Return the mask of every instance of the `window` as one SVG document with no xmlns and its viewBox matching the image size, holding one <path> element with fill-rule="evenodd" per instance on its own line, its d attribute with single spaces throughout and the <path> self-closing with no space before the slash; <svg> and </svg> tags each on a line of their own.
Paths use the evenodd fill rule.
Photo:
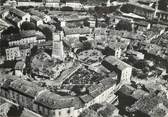
<svg viewBox="0 0 168 117">
<path fill-rule="evenodd" d="M 70 109 L 66 112 L 69 114 L 70 114 Z"/>
<path fill-rule="evenodd" d="M 61 115 L 61 111 L 59 111 L 59 117 Z"/>
</svg>

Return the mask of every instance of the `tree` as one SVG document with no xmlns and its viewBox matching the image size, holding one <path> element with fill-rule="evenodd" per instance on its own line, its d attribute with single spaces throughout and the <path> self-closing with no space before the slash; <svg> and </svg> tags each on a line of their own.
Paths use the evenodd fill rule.
<svg viewBox="0 0 168 117">
<path fill-rule="evenodd" d="M 158 4 L 159 3 L 158 9 L 159 8 L 160 10 L 164 10 L 167 11 L 168 0 L 159 0 Z"/>
<path fill-rule="evenodd" d="M 4 35 L 15 34 L 19 33 L 19 29 L 16 27 L 12 26 L 10 27 L 9 27 L 1 33 L 2 37 Z"/>
<path fill-rule="evenodd" d="M 132 27 L 131 23 L 127 20 L 123 19 L 125 20 L 120 20 L 118 24 L 116 25 L 116 29 L 119 30 L 123 30 L 132 31 Z"/>
<path fill-rule="evenodd" d="M 35 30 L 36 28 L 35 24 L 34 23 L 25 21 L 26 22 L 23 22 L 21 26 L 21 30 Z"/>
</svg>

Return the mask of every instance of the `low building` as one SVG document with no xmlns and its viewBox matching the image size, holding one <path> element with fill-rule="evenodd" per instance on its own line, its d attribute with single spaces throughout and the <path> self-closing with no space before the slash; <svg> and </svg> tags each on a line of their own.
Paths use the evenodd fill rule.
<svg viewBox="0 0 168 117">
<path fill-rule="evenodd" d="M 10 108 L 10 105 L 12 104 L 10 104 L 5 101 L 4 100 L 0 99 L 0 116 L 5 117 L 7 117 L 7 114 Z"/>
<path fill-rule="evenodd" d="M 90 35 L 91 31 L 90 28 L 65 28 L 63 29 L 64 31 L 64 36 L 68 38 L 69 36 L 70 38 L 73 37 L 80 38 L 78 37 L 83 36 Z"/>
<path fill-rule="evenodd" d="M 167 101 L 162 97 L 155 94 L 149 94 L 151 95 L 141 97 L 136 103 L 132 105 L 130 109 L 129 109 L 132 114 L 133 115 L 137 116 L 150 117 L 166 117 L 167 115 L 168 110 L 167 105 Z"/>
<path fill-rule="evenodd" d="M 34 23 L 36 26 L 43 25 L 43 20 L 37 16 L 33 15 L 32 15 L 30 19 L 30 21 Z"/>
<path fill-rule="evenodd" d="M 35 2 L 28 0 L 21 0 L 23 1 L 20 0 L 18 1 L 17 2 L 17 6 L 20 7 L 24 6 L 23 7 L 25 6 L 29 6 L 38 7 L 43 6 L 43 2 Z"/>
<path fill-rule="evenodd" d="M 74 10 L 78 10 L 78 11 L 82 10 L 83 6 L 80 2 L 76 3 L 78 2 L 71 2 L 67 1 L 65 5 L 65 6 L 70 7 L 74 8 L 72 9 Z M 64 5 L 63 4 L 63 6 L 64 6 Z"/>
<path fill-rule="evenodd" d="M 154 17 L 155 9 L 149 6 L 140 4 L 138 3 L 133 3 L 129 2 L 128 5 L 130 8 L 134 8 L 133 9 L 132 13 L 134 13 L 138 15 L 149 19 L 153 19 Z"/>
<path fill-rule="evenodd" d="M 113 56 L 109 56 L 107 57 L 103 60 L 102 65 L 103 65 L 108 69 L 111 71 L 115 71 L 118 75 L 118 77 L 119 81 L 117 82 L 130 83 L 131 78 L 132 74 L 132 66 L 131 66 L 124 62 L 120 60 Z"/>
<path fill-rule="evenodd" d="M 130 56 L 132 56 L 136 59 L 139 60 L 143 60 L 144 58 L 144 54 L 140 52 L 131 50 L 130 50 L 126 53 Z"/>
<path fill-rule="evenodd" d="M 21 24 L 26 21 L 28 21 L 29 23 L 30 19 L 30 14 L 24 12 L 16 8 L 10 8 L 8 14 L 8 16 L 7 14 L 5 18 L 13 24 L 19 27 L 20 29 Z"/>
<path fill-rule="evenodd" d="M 9 99 L 15 103 L 20 105 L 21 106 L 22 106 L 29 109 L 33 109 L 33 103 L 34 103 L 33 101 L 36 95 L 38 95 L 38 93 L 44 90 L 44 89 L 33 83 L 22 79 L 17 79 L 19 80 L 15 80 L 9 84 L 8 92 L 9 96 L 8 99 Z"/>
<path fill-rule="evenodd" d="M 36 98 L 35 102 L 33 106 L 33 110 L 38 113 L 49 117 L 55 117 L 53 116 L 64 117 L 70 117 L 70 116 L 74 117 L 78 117 L 78 116 L 80 113 L 82 109 L 81 109 L 83 105 L 83 104 L 79 98 L 77 97 L 61 96 L 57 94 L 47 91 L 42 93 Z"/>
<path fill-rule="evenodd" d="M 84 90 L 84 94 L 73 95 L 66 93 L 65 95 L 61 93 L 52 91 L 52 93 L 49 89 L 45 89 L 48 87 L 43 87 L 39 86 L 37 82 L 31 82 L 23 79 L 17 78 L 11 78 L 11 77 L 1 80 L 4 81 L 0 83 L 0 91 L 1 91 L 0 95 L 8 100 L 12 101 L 14 103 L 18 104 L 23 107 L 29 109 L 29 110 L 41 115 L 41 116 L 54 117 L 56 116 L 61 117 L 78 117 L 82 111 L 94 104 L 97 103 L 104 103 L 111 98 L 115 98 L 115 94 L 114 93 L 117 86 L 116 81 L 111 77 L 107 77 L 105 78 L 99 74 L 91 70 L 85 70 L 81 69 L 80 71 L 73 72 L 69 72 L 72 74 L 65 75 L 71 80 L 69 81 L 73 80 L 71 75 L 73 75 L 74 80 L 78 82 L 79 78 L 84 78 L 85 81 L 88 82 L 88 77 L 92 82 L 94 77 L 95 80 L 99 80 L 99 82 L 95 81 L 95 83 L 91 84 L 86 87 L 87 88 L 86 93 Z M 112 109 L 114 113 L 110 113 L 110 115 L 116 115 L 117 111 L 116 109 L 112 107 Z M 105 109 L 103 110 L 102 108 L 102 111 L 99 111 L 103 116 Z M 112 76 L 117 78 L 117 75 Z M 68 86 L 70 85 L 72 84 L 68 84 Z M 80 73 L 85 72 L 82 74 Z M 79 76 L 82 75 L 82 77 Z M 90 71 L 88 72 L 85 71 Z M 75 79 L 77 78 L 78 80 Z"/>
<path fill-rule="evenodd" d="M 12 61 L 10 60 L 15 60 L 16 58 L 21 56 L 20 52 L 19 47 L 14 47 L 6 49 L 6 60 Z"/>
<path fill-rule="evenodd" d="M 118 116 L 119 115 L 119 111 L 114 105 L 110 104 L 95 104 L 91 106 L 90 105 L 89 109 L 93 110 L 99 114 L 97 115 L 100 115 L 104 117 Z"/>
<path fill-rule="evenodd" d="M 45 13 L 37 11 L 38 10 L 33 10 L 33 9 L 28 12 L 32 15 L 33 15 L 37 16 L 42 19 L 44 23 L 49 23 L 51 21 L 51 17 L 50 16 L 45 14 Z"/>
<path fill-rule="evenodd" d="M 107 55 L 111 55 L 117 57 L 115 58 L 120 58 L 121 56 L 122 51 L 121 48 L 115 45 L 110 45 L 106 47 L 104 51 L 105 54 Z"/>
<path fill-rule="evenodd" d="M 28 30 L 30 31 L 22 31 L 18 34 L 17 34 L 10 36 L 9 41 L 9 46 L 17 46 L 26 45 L 33 44 L 33 45 L 37 43 L 36 31 L 32 30 Z"/>
</svg>

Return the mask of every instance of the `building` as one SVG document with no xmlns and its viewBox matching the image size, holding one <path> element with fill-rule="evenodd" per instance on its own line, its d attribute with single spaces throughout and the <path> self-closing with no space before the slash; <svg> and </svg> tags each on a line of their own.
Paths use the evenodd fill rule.
<svg viewBox="0 0 168 117">
<path fill-rule="evenodd" d="M 115 45 L 108 44 L 110 45 L 106 47 L 104 51 L 105 54 L 107 55 L 111 55 L 117 57 L 115 58 L 120 58 L 121 56 L 122 51 L 121 48 Z"/>
<path fill-rule="evenodd" d="M 96 103 L 104 103 L 110 101 L 108 100 L 112 101 L 110 100 L 116 101 L 117 98 L 115 94 L 114 94 L 115 92 L 116 84 L 115 80 L 111 79 L 113 78 L 109 78 L 107 79 L 101 80 L 99 84 L 91 85 L 93 86 L 88 87 L 88 90 L 89 94 L 87 94 L 80 96 L 80 98 L 85 104 L 85 108 L 87 108 Z M 116 77 L 118 76 L 113 76 Z"/>
<path fill-rule="evenodd" d="M 14 47 L 6 49 L 6 60 L 10 60 L 8 61 L 12 60 L 15 60 L 16 58 L 21 56 L 20 53 L 19 47 Z"/>
<path fill-rule="evenodd" d="M 36 31 L 32 30 L 28 30 L 30 31 L 22 31 L 18 34 L 13 34 L 15 35 L 10 36 L 8 43 L 9 43 L 9 46 L 19 46 L 23 45 L 36 44 L 37 42 Z"/>
<path fill-rule="evenodd" d="M 13 25 L 6 21 L 2 19 L 0 19 L 0 39 L 1 37 L 2 32 L 10 27 L 13 27 Z"/>
<path fill-rule="evenodd" d="M 136 59 L 139 60 L 143 60 L 145 55 L 143 53 L 136 51 L 130 50 L 126 53 L 131 56 L 132 56 Z"/>
<path fill-rule="evenodd" d="M 5 18 L 9 21 L 16 26 L 18 26 L 20 29 L 21 24 L 26 21 L 30 22 L 30 14 L 28 13 L 26 13 L 16 8 L 10 8 L 8 12 L 8 16 L 7 14 Z"/>
<path fill-rule="evenodd" d="M 1 99 L 0 100 L 0 116 L 5 117 L 7 117 L 7 114 L 10 108 L 10 104 Z"/>
<path fill-rule="evenodd" d="M 163 96 L 159 96 L 155 94 L 151 94 L 146 96 L 141 97 L 138 101 L 133 104 L 130 109 L 131 114 L 136 116 L 151 117 L 164 117 L 168 116 L 167 113 L 168 112 L 168 108 L 166 99 L 163 98 Z"/>
<path fill-rule="evenodd" d="M 168 13 L 166 11 L 158 10 L 157 9 L 156 14 L 157 18 L 161 21 L 168 21 Z"/>
<path fill-rule="evenodd" d="M 104 117 L 121 117 L 119 115 L 119 111 L 114 105 L 110 104 L 95 104 L 91 106 L 87 109 L 82 112 L 79 117 L 88 117 L 92 115 L 94 115 L 96 117 L 101 117 L 99 116 Z"/>
<path fill-rule="evenodd" d="M 18 7 L 27 6 L 31 6 L 35 7 L 40 6 L 38 7 L 43 6 L 43 2 L 37 2 L 26 0 L 19 0 L 18 2 L 17 0 L 17 5 Z"/>
<path fill-rule="evenodd" d="M 51 17 L 47 15 L 42 12 L 40 12 L 36 10 L 31 9 L 30 11 L 29 9 L 29 13 L 32 15 L 37 16 L 42 19 L 44 23 L 49 23 L 51 21 Z"/>
<path fill-rule="evenodd" d="M 3 2 L 3 6 L 8 6 L 16 8 L 17 4 L 16 0 L 7 0 L 7 2 L 6 0 L 4 4 Z"/>
<path fill-rule="evenodd" d="M 24 61 L 18 61 L 15 65 L 15 75 L 19 77 L 23 76 L 23 71 L 26 66 Z"/>
<path fill-rule="evenodd" d="M 43 25 L 43 20 L 37 16 L 33 15 L 32 15 L 30 19 L 30 21 L 34 23 L 36 26 Z"/>
<path fill-rule="evenodd" d="M 46 8 L 47 7 L 60 8 L 60 0 L 46 0 L 45 3 Z"/>
<path fill-rule="evenodd" d="M 91 31 L 90 28 L 66 28 L 66 27 L 62 30 L 64 30 L 64 36 L 67 38 L 78 38 L 78 40 L 80 36 L 85 36 L 90 35 Z"/>
<path fill-rule="evenodd" d="M 53 42 L 52 55 L 53 58 L 57 58 L 61 60 L 64 60 L 65 57 L 64 52 L 63 42 L 60 34 L 53 33 Z"/>
<path fill-rule="evenodd" d="M 42 93 L 36 98 L 33 108 L 33 110 L 38 113 L 49 117 L 56 117 L 54 116 L 61 117 L 78 117 L 78 116 L 82 110 L 83 109 L 81 109 L 83 105 L 81 101 L 78 97 L 72 97 L 64 96 L 64 97 L 54 93 L 47 91 L 46 91 Z"/>
<path fill-rule="evenodd" d="M 129 2 L 128 4 L 130 8 L 134 8 L 133 9 L 132 13 L 136 13 L 135 14 L 149 19 L 153 19 L 154 17 L 155 9 L 149 6 L 136 3 L 133 3 Z"/>
<path fill-rule="evenodd" d="M 72 2 L 67 1 L 65 5 L 66 6 L 68 7 L 72 7 L 74 11 L 75 10 L 79 10 L 78 11 L 82 10 L 83 7 L 81 3 L 77 2 L 79 3 L 75 2 L 74 3 Z M 63 4 L 63 6 L 64 6 L 64 5 Z"/>
<path fill-rule="evenodd" d="M 103 65 L 108 69 L 111 71 L 115 71 L 118 75 L 118 79 L 119 81 L 117 82 L 130 83 L 131 78 L 132 74 L 132 66 L 131 66 L 124 62 L 120 60 L 113 56 L 109 56 L 107 57 L 103 60 L 102 65 Z"/>
<path fill-rule="evenodd" d="M 82 94 L 72 95 L 67 93 L 64 95 L 58 92 L 52 92 L 48 89 L 45 89 L 48 87 L 40 87 L 38 83 L 25 80 L 15 76 L 16 77 L 7 76 L 5 77 L 1 76 L 2 78 L 2 82 L 0 82 L 0 95 L 8 100 L 12 101 L 13 103 L 18 104 L 21 106 L 42 116 L 53 117 L 78 117 L 81 112 L 92 105 L 96 103 L 104 103 L 116 99 L 115 93 L 117 85 L 115 80 L 117 76 L 116 74 L 110 77 L 104 77 L 100 74 L 88 69 L 84 67 L 86 69 L 78 69 L 73 72 L 69 70 L 70 74 L 66 75 L 66 76 L 71 83 L 74 82 L 73 84 L 78 83 L 84 84 L 82 79 L 84 79 L 84 83 L 89 83 L 89 80 L 94 81 L 93 79 L 96 78 L 95 80 L 99 80 L 99 82 L 92 83 L 90 82 L 90 85 L 85 88 L 87 88 L 86 93 L 84 90 L 84 94 Z M 64 81 L 64 86 L 66 87 L 65 83 Z M 116 112 L 118 111 L 114 110 L 115 111 L 114 116 Z M 77 78 L 78 80 L 75 79 Z"/>
</svg>

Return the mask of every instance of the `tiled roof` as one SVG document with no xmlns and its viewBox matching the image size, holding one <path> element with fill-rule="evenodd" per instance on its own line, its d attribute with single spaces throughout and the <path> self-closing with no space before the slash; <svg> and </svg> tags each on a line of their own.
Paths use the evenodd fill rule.
<svg viewBox="0 0 168 117">
<path fill-rule="evenodd" d="M 24 39 L 22 38 L 35 37 L 36 35 L 36 31 L 32 30 L 28 30 L 30 31 L 21 31 L 20 33 L 12 35 L 9 35 L 9 36 L 8 40 L 12 41 L 17 40 Z"/>
<path fill-rule="evenodd" d="M 39 92 L 44 89 L 35 84 L 31 82 L 21 79 L 20 80 L 16 80 L 14 81 L 10 84 L 10 88 L 23 94 L 31 97 L 35 97 L 37 94 Z"/>
<path fill-rule="evenodd" d="M 44 17 L 45 19 L 46 14 L 45 14 L 42 12 L 40 12 L 36 10 L 31 9 L 30 11 L 29 9 L 29 13 L 32 15 L 33 15 L 37 16 L 43 19 Z"/>
<path fill-rule="evenodd" d="M 104 107 L 102 108 L 98 111 L 98 114 L 103 116 L 104 117 L 111 117 L 116 109 L 117 109 L 114 105 L 108 104 Z"/>
<path fill-rule="evenodd" d="M 97 86 L 98 87 L 93 90 L 89 90 L 89 94 L 93 97 L 95 98 L 99 95 L 104 91 L 103 85 L 102 84 L 98 84 Z M 92 86 L 91 85 L 91 87 L 92 87 Z"/>
<path fill-rule="evenodd" d="M 32 37 L 36 36 L 36 31 L 34 30 L 29 30 L 27 31 L 21 31 L 20 34 L 21 38 L 25 38 Z"/>
<path fill-rule="evenodd" d="M 55 109 L 59 109 L 72 107 L 79 108 L 82 106 L 83 106 L 83 104 L 78 97 L 65 96 L 61 96 L 57 94 L 47 91 L 42 93 L 37 97 L 35 102 L 39 104 L 41 104 L 49 108 Z"/>
<path fill-rule="evenodd" d="M 135 90 L 132 86 L 127 85 L 123 85 L 119 90 L 118 92 L 123 94 L 127 96 L 131 96 L 132 94 Z"/>
<path fill-rule="evenodd" d="M 65 35 L 79 34 L 90 34 L 90 29 L 88 28 L 64 28 L 64 31 Z"/>
<path fill-rule="evenodd" d="M 101 94 L 102 92 L 113 86 L 116 82 L 117 81 L 113 81 L 115 80 L 108 78 L 104 78 L 106 79 L 101 80 L 99 84 L 91 85 L 93 86 L 88 87 L 89 95 L 90 95 L 94 98 Z"/>
<path fill-rule="evenodd" d="M 125 68 L 131 67 L 131 66 L 124 62 L 120 60 L 113 56 L 109 56 L 105 58 L 104 61 L 112 65 L 112 66 L 116 66 L 117 69 L 122 70 L 127 69 Z"/>
<path fill-rule="evenodd" d="M 159 104 L 158 106 L 153 109 L 155 110 L 153 110 L 149 113 L 151 116 L 152 117 L 166 117 L 168 110 L 163 104 Z"/>
<path fill-rule="evenodd" d="M 155 107 L 162 101 L 160 97 L 159 97 L 154 94 L 152 94 L 148 96 L 144 96 L 140 99 L 134 104 L 132 105 L 132 109 L 133 108 L 147 114 L 155 108 L 153 107 Z"/>
<path fill-rule="evenodd" d="M 87 103 L 93 99 L 93 97 L 87 94 L 80 96 L 80 99 L 85 103 Z"/>
<path fill-rule="evenodd" d="M 41 18 L 35 15 L 32 15 L 31 18 L 32 21 L 37 21 L 35 22 L 42 20 Z"/>
<path fill-rule="evenodd" d="M 155 9 L 149 6 L 140 4 L 135 2 L 129 2 L 128 4 L 133 6 L 141 8 L 145 10 L 153 11 L 154 13 Z"/>
<path fill-rule="evenodd" d="M 8 14 L 6 17 L 6 19 L 10 21 L 11 22 L 15 23 L 16 26 L 17 24 L 18 23 L 22 20 L 20 18 L 12 16 L 13 15 Z"/>
<path fill-rule="evenodd" d="M 1 73 L 0 81 L 0 85 L 4 88 L 8 88 L 11 82 L 12 82 L 17 79 L 18 79 L 18 77 L 13 75 L 2 75 Z"/>
<path fill-rule="evenodd" d="M 10 12 L 14 14 L 20 18 L 21 18 L 26 15 L 26 13 L 16 8 L 12 8 L 11 7 Z"/>
<path fill-rule="evenodd" d="M 138 89 L 134 91 L 131 96 L 138 100 L 139 99 L 145 95 L 149 95 L 150 94 L 144 91 L 145 90 Z"/>
</svg>

